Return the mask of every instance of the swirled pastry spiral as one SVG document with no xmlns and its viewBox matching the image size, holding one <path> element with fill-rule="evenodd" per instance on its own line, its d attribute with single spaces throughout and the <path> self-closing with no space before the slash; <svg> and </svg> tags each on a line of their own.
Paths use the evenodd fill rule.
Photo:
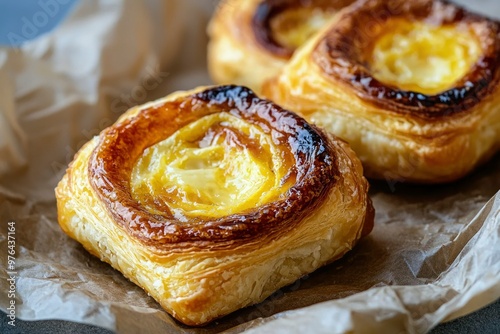
<svg viewBox="0 0 500 334">
<path fill-rule="evenodd" d="M 222 86 L 177 93 L 151 103 L 133 108 L 79 151 L 56 190 L 59 220 L 62 229 L 90 252 L 107 262 L 149 293 L 174 317 L 188 325 L 201 325 L 238 309 L 261 301 L 275 291 L 308 273 L 338 258 L 351 249 L 360 238 L 370 232 L 373 225 L 373 209 L 367 193 L 368 185 L 362 174 L 362 165 L 346 143 L 322 132 L 298 116 L 254 95 L 252 91 L 238 86 Z"/>
<path fill-rule="evenodd" d="M 249 87 L 258 93 L 264 81 L 278 74 L 279 70 L 285 65 L 296 49 L 300 46 L 328 22 L 335 17 L 338 11 L 354 2 L 354 0 L 228 0 L 222 1 L 211 22 L 208 29 L 210 40 L 208 51 L 208 62 L 210 74 L 215 82 L 221 84 L 237 84 Z"/>
<path fill-rule="evenodd" d="M 453 181 L 463 176 L 497 152 L 500 146 L 500 23 L 469 12 L 453 4 L 443 1 L 419 0 L 414 1 L 396 0 L 362 0 L 343 11 L 337 20 L 322 31 L 297 52 L 279 76 L 266 83 L 263 94 L 286 108 L 296 111 L 310 121 L 348 141 L 363 162 L 367 177 L 401 180 L 422 183 L 436 183 Z"/>
</svg>

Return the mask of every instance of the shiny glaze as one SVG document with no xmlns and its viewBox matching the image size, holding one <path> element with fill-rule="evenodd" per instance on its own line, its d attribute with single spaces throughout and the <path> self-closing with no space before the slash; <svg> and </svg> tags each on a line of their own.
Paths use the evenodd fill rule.
<svg viewBox="0 0 500 334">
<path fill-rule="evenodd" d="M 221 249 L 227 248 L 234 242 L 250 240 L 293 228 L 294 224 L 320 204 L 339 175 L 333 150 L 324 134 L 293 113 L 282 109 L 271 102 L 260 99 L 249 89 L 235 86 L 223 86 L 207 90 L 143 110 L 133 117 L 118 123 L 103 132 L 98 145 L 93 153 L 88 166 L 90 183 L 115 221 L 142 242 L 158 249 L 175 251 L 183 247 L 206 247 Z M 161 214 L 151 214 L 132 198 L 129 181 L 134 162 L 144 149 L 172 135 L 176 130 L 205 115 L 224 111 L 261 127 L 277 145 L 284 146 L 289 153 L 282 159 L 292 159 L 290 173 L 296 181 L 282 198 L 250 211 L 214 219 L 192 218 L 182 223 L 167 209 Z M 246 141 L 240 138 L 234 145 L 247 145 Z"/>
<path fill-rule="evenodd" d="M 389 2 L 382 0 L 367 0 L 354 5 L 352 9 L 340 18 L 334 29 L 331 29 L 317 45 L 313 54 L 313 58 L 327 76 L 340 81 L 354 89 L 360 98 L 388 110 L 399 113 L 407 113 L 427 119 L 447 116 L 467 111 L 488 96 L 500 82 L 500 23 L 469 12 L 453 4 L 443 1 L 418 0 L 414 1 L 397 0 Z M 482 46 L 483 54 L 472 69 L 452 88 L 436 95 L 428 95 L 411 91 L 405 91 L 384 84 L 374 78 L 371 74 L 366 56 L 369 52 L 366 46 L 373 42 L 373 38 L 382 28 L 385 21 L 396 17 L 415 21 L 419 20 L 435 25 L 466 25 L 474 31 Z"/>
<path fill-rule="evenodd" d="M 255 13 L 252 19 L 252 27 L 255 38 L 261 46 L 276 56 L 286 59 L 290 58 L 293 54 L 295 49 L 284 46 L 279 43 L 273 38 L 271 26 L 272 19 L 279 14 L 289 9 L 298 8 L 317 8 L 325 10 L 333 10 L 337 11 L 351 4 L 355 0 L 265 0 L 260 2 L 255 11 Z"/>
</svg>

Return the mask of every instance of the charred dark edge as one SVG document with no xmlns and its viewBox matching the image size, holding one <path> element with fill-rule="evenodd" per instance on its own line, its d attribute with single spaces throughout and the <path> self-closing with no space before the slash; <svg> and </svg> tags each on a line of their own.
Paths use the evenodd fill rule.
<svg viewBox="0 0 500 334">
<path fill-rule="evenodd" d="M 257 42 L 265 49 L 276 56 L 285 59 L 289 59 L 295 51 L 295 49 L 284 46 L 279 43 L 273 38 L 270 24 L 272 19 L 277 15 L 288 9 L 314 7 L 321 8 L 325 10 L 330 9 L 338 10 L 345 7 L 353 2 L 355 0 L 310 0 L 306 1 L 302 0 L 264 0 L 257 5 L 254 16 L 252 18 L 251 25 L 253 33 Z"/>
<path fill-rule="evenodd" d="M 458 22 L 474 23 L 481 22 L 486 24 L 491 32 L 494 43 L 466 76 L 453 88 L 436 95 L 428 95 L 411 91 L 406 91 L 383 84 L 372 76 L 364 62 L 352 63 L 353 55 L 357 51 L 352 49 L 352 37 L 347 29 L 338 29 L 336 25 L 317 46 L 314 51 L 314 60 L 326 74 L 354 88 L 359 97 L 370 102 L 379 107 L 401 114 L 410 114 L 428 119 L 439 118 L 466 112 L 478 104 L 493 92 L 500 82 L 500 22 L 472 13 L 457 5 L 444 1 L 426 1 L 430 4 L 437 3 L 452 7 L 456 10 L 454 18 L 444 23 L 448 24 Z M 345 16 L 366 14 L 366 9 L 360 5 Z M 378 1 L 376 8 L 369 8 L 373 12 L 383 7 L 385 11 L 384 2 Z M 426 19 L 419 11 L 417 17 L 411 19 Z M 403 17 L 412 13 L 405 13 L 394 17 Z M 321 58 L 325 53 L 330 57 L 325 60 Z M 342 19 L 336 24 L 342 24 Z"/>
<path fill-rule="evenodd" d="M 256 40 L 261 46 L 274 55 L 287 60 L 292 56 L 295 50 L 284 46 L 278 43 L 272 36 L 272 30 L 270 25 L 272 18 L 287 9 L 298 6 L 298 1 L 292 1 L 288 2 L 281 0 L 265 0 L 258 4 L 251 22 L 252 30 Z"/>
<path fill-rule="evenodd" d="M 339 174 L 336 165 L 335 153 L 326 136 L 320 131 L 292 112 L 284 110 L 270 101 L 261 100 L 249 89 L 236 86 L 223 86 L 209 89 L 193 95 L 179 98 L 182 100 L 190 99 L 201 101 L 208 105 L 221 107 L 228 111 L 243 108 L 238 111 L 250 118 L 254 117 L 244 108 L 259 103 L 258 110 L 269 110 L 279 113 L 281 118 L 289 118 L 295 121 L 289 130 L 297 133 L 297 136 L 288 138 L 288 142 L 293 139 L 298 141 L 296 148 L 292 147 L 292 153 L 297 161 L 295 167 L 307 161 L 312 161 L 312 166 L 308 166 L 304 175 L 298 175 L 296 184 L 290 188 L 284 199 L 270 203 L 247 213 L 231 215 L 212 220 L 194 219 L 187 223 L 180 224 L 169 214 L 157 216 L 141 209 L 139 204 L 131 199 L 130 189 L 123 185 L 123 180 L 119 180 L 114 186 L 126 196 L 125 201 L 113 201 L 107 193 L 114 182 L 106 176 L 108 168 L 114 163 L 100 157 L 99 150 L 105 140 L 104 135 L 93 152 L 88 166 L 90 184 L 104 203 L 108 213 L 113 216 L 115 221 L 144 244 L 154 247 L 156 250 L 175 251 L 174 247 L 180 248 L 207 247 L 211 249 L 223 249 L 235 242 L 248 241 L 293 228 L 301 219 L 324 201 L 328 192 L 335 184 Z M 131 228 L 127 217 L 137 213 L 146 219 L 149 226 L 146 231 Z M 130 124 L 130 119 L 118 125 L 119 130 L 112 127 L 107 131 L 119 131 Z M 174 228 L 176 233 L 163 235 L 164 227 Z M 119 212 L 118 207 L 125 208 L 125 212 Z"/>
</svg>

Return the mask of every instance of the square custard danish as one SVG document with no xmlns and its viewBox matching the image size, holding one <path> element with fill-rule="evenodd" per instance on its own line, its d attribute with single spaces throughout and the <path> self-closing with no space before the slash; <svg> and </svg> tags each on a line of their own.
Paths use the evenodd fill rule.
<svg viewBox="0 0 500 334">
<path fill-rule="evenodd" d="M 277 76 L 264 84 L 263 95 L 282 106 L 298 113 L 311 122 L 347 141 L 363 163 L 366 176 L 371 178 L 401 180 L 419 183 L 440 183 L 454 181 L 464 176 L 496 154 L 500 148 L 500 22 L 470 12 L 450 2 L 439 0 L 360 0 L 340 12 L 336 18 L 300 48 Z"/>
<path fill-rule="evenodd" d="M 245 306 L 260 302 L 275 291 L 322 266 L 341 257 L 372 229 L 374 213 L 360 161 L 345 142 L 324 133 L 295 114 L 257 96 L 247 88 L 235 86 L 221 86 L 176 93 L 160 100 L 130 109 L 113 125 L 82 147 L 56 189 L 59 224 L 68 235 L 82 244 L 88 251 L 111 265 L 126 277 L 149 293 L 171 316 L 188 325 L 202 325 Z"/>
</svg>

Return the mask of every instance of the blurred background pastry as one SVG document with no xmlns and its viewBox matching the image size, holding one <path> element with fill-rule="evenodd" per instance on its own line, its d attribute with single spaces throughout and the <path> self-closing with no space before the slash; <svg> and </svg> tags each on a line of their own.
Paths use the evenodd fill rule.
<svg viewBox="0 0 500 334">
<path fill-rule="evenodd" d="M 500 28 L 498 22 L 470 12 L 449 2 L 428 0 L 406 1 L 361 0 L 340 13 L 338 18 L 295 53 L 279 75 L 265 84 L 264 95 L 277 103 L 297 112 L 316 124 L 348 141 L 364 163 L 366 175 L 373 178 L 409 181 L 423 183 L 441 183 L 459 179 L 495 154 L 500 146 Z"/>
<path fill-rule="evenodd" d="M 351 4 L 355 0 L 313 0 L 309 1 L 297 0 L 229 0 L 220 2 L 219 8 L 214 15 L 208 29 L 210 40 L 208 48 L 208 68 L 214 82 L 221 84 L 237 84 L 249 87 L 259 93 L 262 84 L 265 80 L 277 74 L 297 49 L 328 22 L 334 18 L 338 11 Z"/>
</svg>

